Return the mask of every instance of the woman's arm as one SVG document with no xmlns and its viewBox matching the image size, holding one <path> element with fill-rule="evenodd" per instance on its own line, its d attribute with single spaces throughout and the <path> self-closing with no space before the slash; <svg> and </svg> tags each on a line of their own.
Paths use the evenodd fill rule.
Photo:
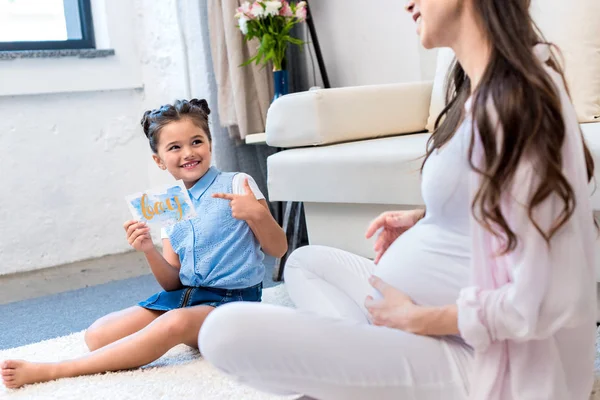
<svg viewBox="0 0 600 400">
<path fill-rule="evenodd" d="M 577 177 L 578 163 L 572 154 L 564 157 L 565 171 L 571 171 L 567 178 L 572 186 L 576 200 L 574 212 L 568 221 L 552 238 L 549 245 L 529 217 L 527 206 L 534 191 L 539 187 L 540 177 L 534 165 L 523 162 L 517 169 L 510 194 L 503 197 L 501 209 L 509 226 L 519 240 L 517 248 L 508 254 L 496 257 L 488 251 L 483 250 L 485 242 L 491 240 L 491 235 L 478 224 L 474 233 L 473 258 L 474 268 L 482 270 L 482 276 L 491 275 L 484 270 L 494 271 L 495 288 L 483 284 L 481 279 L 476 282 L 476 286 L 463 289 L 457 302 L 458 327 L 465 340 L 477 350 L 484 351 L 492 342 L 505 340 L 522 341 L 545 339 L 566 326 L 574 326 L 584 323 L 592 323 L 595 318 L 596 292 L 594 256 L 595 236 L 586 178 L 583 172 Z M 563 201 L 554 193 L 533 210 L 532 216 L 541 229 L 547 233 L 563 209 Z"/>
<path fill-rule="evenodd" d="M 413 333 L 422 335 L 433 336 L 455 335 L 459 334 L 458 321 L 458 310 L 456 305 L 447 305 L 449 306 L 437 307 L 420 307 L 416 309 L 411 322 Z"/>
<path fill-rule="evenodd" d="M 457 306 L 453 305 L 441 307 L 427 307 L 416 305 L 409 296 L 374 275 L 368 281 L 381 294 L 381 298 L 376 300 L 369 295 L 365 301 L 365 306 L 368 310 L 371 322 L 375 325 L 393 328 L 420 335 L 437 336 L 458 334 Z"/>
<path fill-rule="evenodd" d="M 493 270 L 497 288 L 474 286 L 463 289 L 456 304 L 439 307 L 426 307 L 415 305 L 408 296 L 375 277 L 370 281 L 383 297 L 380 301 L 368 298 L 365 304 L 375 324 L 388 326 L 417 334 L 434 336 L 453 334 L 460 334 L 468 344 L 479 351 L 484 351 L 492 342 L 505 340 L 522 341 L 545 339 L 561 328 L 589 322 L 591 327 L 596 315 L 594 248 L 595 238 L 592 216 L 585 184 L 573 182 L 578 201 L 578 207 L 567 224 L 552 239 L 549 246 L 530 220 L 526 204 L 531 192 L 539 183 L 535 169 L 530 165 L 521 165 L 517 171 L 511 194 L 506 196 L 501 208 L 506 220 L 519 239 L 518 247 L 513 252 L 500 256 L 494 255 L 485 243 L 491 234 L 478 224 L 474 234 L 473 256 L 474 268 L 481 269 L 480 275 L 488 275 Z M 543 230 L 547 230 L 554 222 L 562 209 L 562 202 L 557 196 L 552 195 L 534 210 L 533 217 Z"/>
</svg>

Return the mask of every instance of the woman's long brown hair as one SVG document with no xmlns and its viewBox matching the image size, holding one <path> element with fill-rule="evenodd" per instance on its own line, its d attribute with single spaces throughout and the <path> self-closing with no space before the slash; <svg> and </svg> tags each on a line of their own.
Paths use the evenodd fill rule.
<svg viewBox="0 0 600 400">
<path fill-rule="evenodd" d="M 473 95 L 472 104 L 473 127 L 478 132 L 484 155 L 482 165 L 475 165 L 473 154 L 475 138 L 472 134 L 468 157 L 471 166 L 481 177 L 481 185 L 473 199 L 472 208 L 473 215 L 481 225 L 505 242 L 502 254 L 513 251 L 517 247 L 518 239 L 509 226 L 501 210 L 501 198 L 504 192 L 509 189 L 518 166 L 525 156 L 534 162 L 541 182 L 534 190 L 527 207 L 529 218 L 548 244 L 557 231 L 567 222 L 574 212 L 576 201 L 573 189 L 562 171 L 562 148 L 565 138 L 565 129 L 559 93 L 551 78 L 544 70 L 533 51 L 533 47 L 539 43 L 546 43 L 529 13 L 530 0 L 474 0 L 475 7 L 492 48 L 489 64 Z M 443 147 L 453 136 L 464 119 L 464 106 L 471 93 L 471 82 L 460 64 L 455 61 L 447 77 L 446 106 L 436 121 L 434 132 L 429 140 L 425 160 L 437 149 Z M 558 196 L 562 203 L 562 210 L 547 232 L 533 219 L 533 210 L 551 196 Z M 594 165 L 589 149 L 583 142 L 588 179 L 592 180 Z M 499 138 L 498 125 L 493 127 L 488 108 L 490 99 L 494 106 L 503 135 Z M 553 53 L 547 64 L 565 78 L 556 57 Z"/>
</svg>

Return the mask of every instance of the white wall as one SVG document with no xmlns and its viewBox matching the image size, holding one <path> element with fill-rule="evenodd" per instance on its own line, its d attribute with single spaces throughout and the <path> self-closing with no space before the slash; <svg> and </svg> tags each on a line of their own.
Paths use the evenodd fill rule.
<svg viewBox="0 0 600 400">
<path fill-rule="evenodd" d="M 318 36 L 330 81 L 332 87 L 379 84 L 425 80 L 433 78 L 435 70 L 435 52 L 423 50 L 419 43 L 415 24 L 403 8 L 405 2 L 398 0 L 380 0 L 367 2 L 358 0 L 328 0 L 310 2 Z"/>
<path fill-rule="evenodd" d="M 139 123 L 143 110 L 189 95 L 190 89 L 186 75 L 188 68 L 181 32 L 177 29 L 177 0 L 139 0 L 122 2 L 115 0 L 92 0 L 96 21 L 96 33 L 99 47 L 115 48 L 116 56 L 104 59 L 80 59 L 76 58 L 0 61 L 0 184 L 2 188 L 0 202 L 0 274 L 37 269 L 129 250 L 121 224 L 130 216 L 123 197 L 169 179 L 150 163 L 150 153 Z M 203 92 L 201 79 L 194 81 L 197 92 Z"/>
<path fill-rule="evenodd" d="M 102 59 L 83 59 L 73 58 L 0 61 L 0 261 L 0 275 L 37 269 L 129 250 L 122 228 L 123 221 L 130 218 L 124 199 L 125 195 L 170 181 L 171 177 L 153 164 L 139 121 L 144 110 L 184 97 L 208 98 L 209 104 L 217 104 L 210 72 L 206 32 L 200 21 L 206 19 L 206 6 L 195 0 L 136 0 L 130 1 L 92 0 L 98 48 L 115 48 L 116 56 Z M 332 86 L 340 86 L 421 80 L 432 77 L 431 53 L 420 51 L 412 20 L 402 14 L 402 2 L 395 0 L 378 0 L 376 9 L 354 0 L 311 1 Z"/>
<path fill-rule="evenodd" d="M 146 40 L 150 40 L 142 47 L 147 51 L 144 60 L 147 82 L 161 82 L 161 84 L 146 86 L 145 91 L 148 98 L 167 98 L 166 103 L 176 98 L 193 98 L 206 99 L 211 109 L 210 122 L 215 133 L 215 124 L 218 120 L 217 97 L 212 71 L 208 33 L 206 10 L 206 5 L 196 0 L 169 0 L 171 6 L 166 14 L 163 7 L 149 7 L 144 15 Z M 151 187 L 174 181 L 168 173 L 158 169 L 152 159 L 148 157 L 148 179 Z M 153 0 L 142 0 L 146 3 L 154 5 Z M 148 107 L 156 107 L 157 103 Z"/>
</svg>

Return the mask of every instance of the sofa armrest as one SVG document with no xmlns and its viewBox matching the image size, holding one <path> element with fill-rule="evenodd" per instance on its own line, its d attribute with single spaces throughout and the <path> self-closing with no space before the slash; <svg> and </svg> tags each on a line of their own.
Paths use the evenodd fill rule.
<svg viewBox="0 0 600 400">
<path fill-rule="evenodd" d="M 433 82 L 417 82 L 411 83 L 391 84 L 315 90 L 287 95 L 275 100 L 268 111 L 266 125 L 267 145 L 284 148 L 322 145 L 410 133 L 424 131 L 428 117 Z"/>
</svg>

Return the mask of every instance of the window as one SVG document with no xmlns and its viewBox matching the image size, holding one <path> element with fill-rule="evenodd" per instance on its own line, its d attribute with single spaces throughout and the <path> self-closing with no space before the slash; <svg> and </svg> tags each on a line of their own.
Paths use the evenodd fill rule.
<svg viewBox="0 0 600 400">
<path fill-rule="evenodd" d="M 90 0 L 0 0 L 0 51 L 15 50 L 85 49 L 91 49 L 95 48 Z"/>
</svg>

